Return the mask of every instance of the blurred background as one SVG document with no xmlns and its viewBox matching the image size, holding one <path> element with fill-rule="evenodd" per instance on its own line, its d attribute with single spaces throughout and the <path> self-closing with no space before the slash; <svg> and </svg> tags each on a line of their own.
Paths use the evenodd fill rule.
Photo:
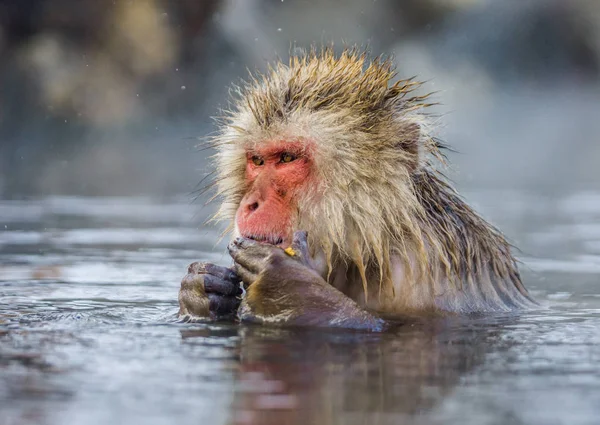
<svg viewBox="0 0 600 425">
<path fill-rule="evenodd" d="M 600 2 L 593 0 L 324 0 L 0 0 L 0 198 L 46 195 L 170 195 L 191 193 L 206 171 L 207 152 L 196 151 L 197 138 L 214 131 L 211 117 L 227 104 L 228 85 L 247 75 L 247 69 L 263 69 L 269 61 L 314 44 L 335 42 L 336 48 L 354 44 L 368 46 L 373 54 L 393 54 L 401 76 L 427 80 L 425 91 L 436 91 L 438 135 L 459 152 L 450 156 L 454 166 L 449 174 L 461 187 L 512 188 L 540 191 L 581 190 L 598 185 L 600 154 Z"/>
</svg>

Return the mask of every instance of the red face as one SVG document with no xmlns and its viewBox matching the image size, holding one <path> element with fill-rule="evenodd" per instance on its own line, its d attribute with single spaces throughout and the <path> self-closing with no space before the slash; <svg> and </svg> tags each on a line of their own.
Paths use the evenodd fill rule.
<svg viewBox="0 0 600 425">
<path fill-rule="evenodd" d="M 264 144 L 255 150 L 247 152 L 245 178 L 248 189 L 240 204 L 236 214 L 236 224 L 242 236 L 286 247 L 290 245 L 293 231 L 293 224 L 297 210 L 297 199 L 301 189 L 306 187 L 311 175 L 311 159 L 305 143 L 280 141 Z"/>
</svg>

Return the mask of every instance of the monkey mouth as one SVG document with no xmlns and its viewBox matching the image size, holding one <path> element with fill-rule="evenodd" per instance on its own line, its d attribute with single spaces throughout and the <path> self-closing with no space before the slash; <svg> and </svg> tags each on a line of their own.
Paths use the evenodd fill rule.
<svg viewBox="0 0 600 425">
<path fill-rule="evenodd" d="M 277 235 L 267 235 L 251 234 L 247 234 L 249 235 L 244 235 L 244 237 L 257 241 L 257 242 L 266 243 L 279 246 L 283 244 L 284 240 L 285 239 L 281 236 Z"/>
</svg>

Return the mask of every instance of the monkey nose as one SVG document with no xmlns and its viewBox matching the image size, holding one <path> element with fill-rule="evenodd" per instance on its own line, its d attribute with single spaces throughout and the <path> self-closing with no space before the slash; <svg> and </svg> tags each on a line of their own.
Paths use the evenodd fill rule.
<svg viewBox="0 0 600 425">
<path fill-rule="evenodd" d="M 242 211 L 246 214 L 250 214 L 257 210 L 261 203 L 260 197 L 258 193 L 253 192 L 247 195 L 242 199 L 240 207 Z"/>
</svg>

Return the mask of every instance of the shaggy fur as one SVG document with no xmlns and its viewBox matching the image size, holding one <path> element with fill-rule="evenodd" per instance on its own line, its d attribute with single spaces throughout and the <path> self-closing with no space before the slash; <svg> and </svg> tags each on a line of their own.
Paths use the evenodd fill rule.
<svg viewBox="0 0 600 425">
<path fill-rule="evenodd" d="M 416 285 L 421 298 L 419 309 L 469 312 L 491 310 L 503 310 L 530 305 L 531 301 L 521 282 L 515 261 L 503 236 L 465 204 L 434 168 L 435 163 L 443 160 L 439 144 L 430 136 L 426 116 L 427 96 L 416 96 L 413 91 L 421 84 L 411 80 L 394 81 L 395 73 L 391 60 L 378 58 L 369 62 L 365 54 L 356 50 L 347 50 L 336 56 L 330 48 L 291 58 L 288 64 L 278 62 L 264 75 L 259 75 L 236 89 L 232 109 L 225 114 L 219 133 L 209 142 L 216 147 L 217 195 L 223 200 L 216 219 L 232 220 L 246 190 L 244 176 L 247 149 L 268 140 L 306 140 L 314 144 L 313 155 L 320 184 L 299 198 L 295 229 L 308 229 L 311 247 L 317 247 L 325 253 L 330 275 L 343 266 L 347 276 L 355 275 L 364 293 L 363 305 L 375 305 L 368 300 L 378 298 L 380 304 L 390 304 L 389 310 L 394 312 L 401 296 L 393 269 L 402 269 L 404 288 Z M 452 290 L 452 297 L 443 294 Z"/>
</svg>

